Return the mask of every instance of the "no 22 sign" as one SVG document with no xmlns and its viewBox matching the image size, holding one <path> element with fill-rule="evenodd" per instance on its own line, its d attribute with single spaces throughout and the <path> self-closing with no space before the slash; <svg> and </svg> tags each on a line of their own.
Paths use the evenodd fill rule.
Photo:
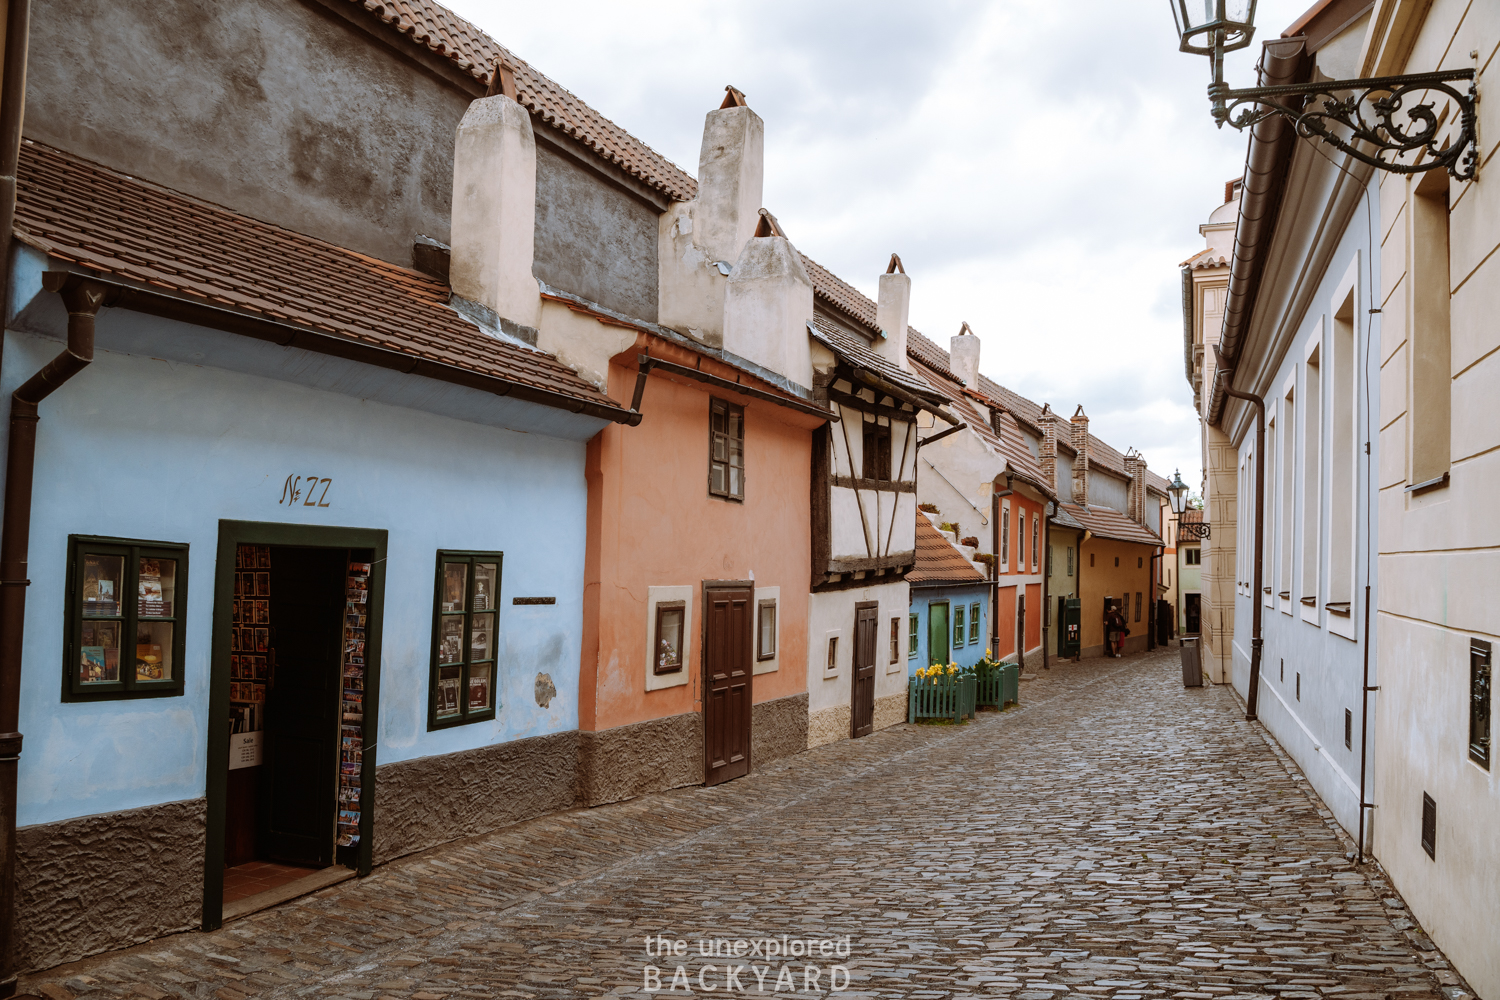
<svg viewBox="0 0 1500 1000">
<path fill-rule="evenodd" d="M 326 498 L 332 482 L 331 478 L 291 474 L 287 478 L 278 505 L 294 506 L 298 505 L 314 507 L 330 507 L 331 503 Z"/>
</svg>

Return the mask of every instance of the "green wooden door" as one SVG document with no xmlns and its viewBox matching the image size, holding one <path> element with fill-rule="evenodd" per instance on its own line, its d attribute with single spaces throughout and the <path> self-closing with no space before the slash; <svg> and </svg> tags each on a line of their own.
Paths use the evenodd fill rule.
<svg viewBox="0 0 1500 1000">
<path fill-rule="evenodd" d="M 928 623 L 929 627 L 928 646 L 928 655 L 929 665 L 935 663 L 946 665 L 949 661 L 949 602 L 934 602 L 929 604 Z"/>
</svg>

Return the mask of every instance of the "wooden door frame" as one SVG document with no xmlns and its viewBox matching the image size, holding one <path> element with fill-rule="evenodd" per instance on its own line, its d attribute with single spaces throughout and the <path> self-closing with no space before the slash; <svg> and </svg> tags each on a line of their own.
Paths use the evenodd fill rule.
<svg viewBox="0 0 1500 1000">
<path fill-rule="evenodd" d="M 368 876 L 372 866 L 372 851 L 380 674 L 380 655 L 388 531 L 380 529 L 229 520 L 220 520 L 214 579 L 207 742 L 206 805 L 207 819 L 204 861 L 204 884 L 201 930 L 214 931 L 222 925 L 224 843 L 228 793 L 230 636 L 232 621 L 236 547 L 240 545 L 276 545 L 373 550 L 367 597 L 364 714 L 364 750 L 362 755 L 360 841 L 356 849 L 356 873 Z"/>
<path fill-rule="evenodd" d="M 708 730 L 708 654 L 709 598 L 712 591 L 748 589 L 751 594 L 750 604 L 754 605 L 755 580 L 703 580 L 700 587 L 700 634 L 698 647 L 700 651 L 700 668 L 698 672 L 698 694 L 705 784 L 709 781 L 710 764 Z M 747 775 L 753 768 L 753 697 L 755 618 L 754 612 L 748 616 L 750 632 L 751 656 L 747 683 L 752 722 L 747 727 L 747 745 L 746 749 Z"/>
<path fill-rule="evenodd" d="M 855 738 L 857 716 L 856 712 L 855 697 L 858 687 L 859 620 L 861 610 L 874 609 L 876 626 L 873 641 L 872 655 L 878 651 L 880 639 L 879 601 L 862 601 L 855 604 L 852 634 L 853 642 L 851 648 L 851 700 L 850 739 Z M 873 711 L 875 678 L 878 678 L 878 655 L 876 655 L 871 685 L 871 722 L 873 734 Z"/>
</svg>

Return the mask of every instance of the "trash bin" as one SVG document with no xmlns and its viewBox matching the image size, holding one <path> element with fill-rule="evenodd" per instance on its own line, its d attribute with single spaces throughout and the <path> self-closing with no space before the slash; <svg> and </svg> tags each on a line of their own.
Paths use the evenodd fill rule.
<svg viewBox="0 0 1500 1000">
<path fill-rule="evenodd" d="M 1202 687 L 1202 676 L 1199 643 L 1198 639 L 1185 637 L 1180 640 L 1181 644 L 1181 660 L 1183 681 L 1184 687 Z"/>
</svg>

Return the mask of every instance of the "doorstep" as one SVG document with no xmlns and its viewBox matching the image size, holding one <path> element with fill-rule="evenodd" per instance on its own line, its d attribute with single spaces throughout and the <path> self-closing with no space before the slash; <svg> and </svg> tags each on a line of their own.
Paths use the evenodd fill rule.
<svg viewBox="0 0 1500 1000">
<path fill-rule="evenodd" d="M 335 865 L 260 893 L 224 904 L 221 920 L 225 922 L 270 908 L 299 897 L 312 893 L 355 877 L 356 872 L 343 866 Z"/>
</svg>

